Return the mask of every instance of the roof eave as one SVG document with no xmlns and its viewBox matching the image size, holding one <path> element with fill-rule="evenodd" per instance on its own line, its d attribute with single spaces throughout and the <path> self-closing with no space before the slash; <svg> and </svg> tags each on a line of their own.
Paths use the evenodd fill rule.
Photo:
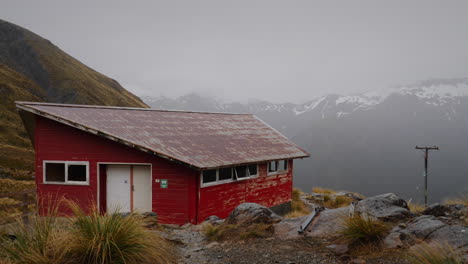
<svg viewBox="0 0 468 264">
<path fill-rule="evenodd" d="M 135 144 L 126 140 L 97 130 L 77 123 L 63 118 L 28 107 L 24 102 L 15 102 L 17 108 L 35 114 L 58 122 L 78 129 L 92 134 L 106 138 L 113 141 L 127 146 L 136 149 L 162 158 L 170 161 L 178 163 L 197 170 L 201 170 L 201 168 L 193 164 L 188 163 L 163 154 L 157 152 L 153 150 L 137 144 Z"/>
</svg>

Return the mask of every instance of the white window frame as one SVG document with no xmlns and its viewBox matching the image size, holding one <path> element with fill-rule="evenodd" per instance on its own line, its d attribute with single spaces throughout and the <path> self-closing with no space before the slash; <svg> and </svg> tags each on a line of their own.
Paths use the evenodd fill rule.
<svg viewBox="0 0 468 264">
<path fill-rule="evenodd" d="M 89 162 L 87 161 L 66 161 L 48 160 L 44 160 L 43 163 L 43 182 L 44 184 L 65 185 L 89 185 Z M 64 164 L 65 170 L 65 181 L 63 182 L 49 181 L 46 180 L 46 164 L 49 163 Z M 68 166 L 71 165 L 85 165 L 86 167 L 86 181 L 69 181 L 68 178 Z"/>
<path fill-rule="evenodd" d="M 283 159 L 285 163 L 286 167 L 286 169 L 284 170 L 280 170 L 278 166 L 279 166 L 279 162 L 280 160 L 269 161 L 267 164 L 267 175 L 273 175 L 285 173 L 289 171 L 289 160 L 287 159 Z M 270 172 L 269 167 L 271 162 L 275 162 L 277 170 L 275 171 Z"/>
<path fill-rule="evenodd" d="M 230 179 L 223 180 L 219 180 L 219 168 L 216 169 L 216 181 L 205 183 L 203 181 L 203 171 L 200 172 L 200 185 L 202 188 L 211 186 L 240 181 L 246 180 L 258 177 L 259 175 L 259 168 L 258 163 L 253 164 L 245 165 L 247 170 L 248 175 L 249 174 L 248 167 L 250 165 L 256 165 L 257 167 L 257 174 L 253 175 L 250 175 L 246 177 L 241 178 L 237 178 L 237 173 L 235 169 L 238 166 L 228 167 L 231 168 L 232 178 Z"/>
</svg>

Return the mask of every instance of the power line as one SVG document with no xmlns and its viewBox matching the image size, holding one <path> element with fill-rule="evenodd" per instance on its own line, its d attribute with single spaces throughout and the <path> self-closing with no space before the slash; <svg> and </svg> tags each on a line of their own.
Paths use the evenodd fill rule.
<svg viewBox="0 0 468 264">
<path fill-rule="evenodd" d="M 440 149 L 436 146 L 428 147 L 422 147 L 416 146 L 415 149 L 423 150 L 424 152 L 424 163 L 425 169 L 424 173 L 425 183 L 425 189 L 424 193 L 425 201 L 425 207 L 429 206 L 428 205 L 428 159 L 429 151 L 432 150 L 438 150 Z"/>
</svg>

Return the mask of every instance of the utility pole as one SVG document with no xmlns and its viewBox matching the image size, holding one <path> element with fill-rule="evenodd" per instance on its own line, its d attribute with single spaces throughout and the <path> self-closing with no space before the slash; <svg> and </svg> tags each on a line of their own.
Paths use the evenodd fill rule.
<svg viewBox="0 0 468 264">
<path fill-rule="evenodd" d="M 432 150 L 438 150 L 440 149 L 436 146 L 430 147 L 422 147 L 416 146 L 415 149 L 423 150 L 425 152 L 424 155 L 424 161 L 425 169 L 424 173 L 425 183 L 425 189 L 424 193 L 425 199 L 425 207 L 429 206 L 428 205 L 428 159 L 429 151 Z"/>
</svg>

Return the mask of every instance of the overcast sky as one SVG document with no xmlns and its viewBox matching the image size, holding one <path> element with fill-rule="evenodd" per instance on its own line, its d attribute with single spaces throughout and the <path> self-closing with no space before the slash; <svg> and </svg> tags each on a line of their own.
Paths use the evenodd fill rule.
<svg viewBox="0 0 468 264">
<path fill-rule="evenodd" d="M 430 78 L 468 77 L 468 1 L 413 1 L 409 0 L 369 1 L 296 1 L 250 0 L 174 1 L 44 1 L 0 0 L 0 18 L 24 27 L 48 39 L 65 51 L 89 66 L 117 80 L 125 87 L 138 95 L 177 96 L 194 91 L 231 100 L 264 99 L 276 102 L 300 102 L 329 93 L 346 94 L 403 84 Z"/>
</svg>

